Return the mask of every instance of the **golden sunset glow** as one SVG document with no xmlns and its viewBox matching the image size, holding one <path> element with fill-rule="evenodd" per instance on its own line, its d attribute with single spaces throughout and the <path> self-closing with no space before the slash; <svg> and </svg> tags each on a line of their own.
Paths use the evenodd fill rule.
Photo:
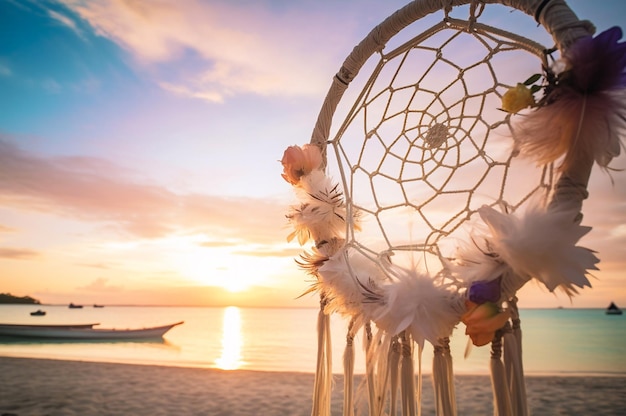
<svg viewBox="0 0 626 416">
<path fill-rule="evenodd" d="M 221 356 L 216 361 L 217 367 L 224 370 L 234 370 L 239 368 L 242 364 L 242 355 L 243 338 L 241 330 L 241 318 L 239 308 L 232 306 L 225 308 L 223 317 L 222 348 Z"/>
<path fill-rule="evenodd" d="M 407 3 L 403 0 L 376 1 L 363 8 L 351 1 L 328 5 L 323 2 L 222 2 L 189 0 L 152 2 L 147 10 L 125 1 L 0 1 L 0 15 L 8 20 L 0 47 L 0 97 L 7 103 L 0 112 L 0 278 L 2 292 L 33 297 L 45 304 L 107 304 L 293 307 L 318 306 L 315 297 L 298 297 L 310 287 L 310 277 L 294 263 L 302 251 L 297 241 L 285 239 L 293 230 L 284 216 L 295 199 L 290 182 L 301 167 L 309 169 L 318 162 L 316 156 L 300 167 L 286 149 L 307 144 L 334 74 L 351 50 L 373 26 Z M 594 171 L 589 183 L 590 198 L 584 203 L 584 226 L 594 227 L 583 242 L 602 259 L 593 290 L 585 290 L 572 301 L 575 307 L 604 307 L 609 298 L 626 305 L 623 276 L 626 235 L 623 202 L 626 192 L 626 153 L 614 160 L 612 172 Z M 624 13 L 600 13 L 607 10 L 622 10 L 624 1 L 611 0 L 605 8 L 594 7 L 593 2 L 574 0 L 574 12 L 596 23 L 598 33 L 622 22 Z M 532 21 L 525 26 L 520 19 L 512 19 L 514 32 L 534 38 L 537 31 L 546 36 L 538 41 L 549 46 L 554 40 Z M 534 306 L 554 306 L 570 301 L 544 293 L 522 299 Z M 351 107 L 361 81 L 356 78 L 337 108 L 341 112 Z M 409 196 L 419 203 L 421 183 L 416 183 Z M 485 23 L 500 26 L 495 17 L 481 16 Z M 339 112 L 330 131 L 340 128 Z M 329 173 L 337 173 L 333 161 L 329 160 Z M 280 158 L 292 166 L 286 173 Z M 429 23 L 440 22 L 441 16 L 434 15 Z"/>
<path fill-rule="evenodd" d="M 254 248 L 244 244 L 228 244 L 221 246 L 204 245 L 201 243 L 207 239 L 201 236 L 170 239 L 167 243 L 172 246 L 171 255 L 171 265 L 180 275 L 202 285 L 220 287 L 234 293 L 241 292 L 256 286 L 268 284 L 269 275 L 275 267 L 276 262 L 262 256 L 253 256 Z"/>
</svg>

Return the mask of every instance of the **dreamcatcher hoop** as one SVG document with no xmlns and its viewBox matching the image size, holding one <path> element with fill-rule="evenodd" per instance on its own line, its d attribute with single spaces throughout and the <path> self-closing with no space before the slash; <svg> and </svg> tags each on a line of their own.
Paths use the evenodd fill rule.
<svg viewBox="0 0 626 416">
<path fill-rule="evenodd" d="M 444 20 L 387 53 L 384 46 L 408 25 L 442 9 L 442 1 L 414 1 L 387 18 L 354 48 L 336 75 L 320 111 L 309 146 L 291 146 L 283 155 L 284 178 L 294 186 L 300 202 L 287 213 L 301 245 L 311 238 L 315 244 L 298 262 L 317 280 L 312 289 L 320 292 L 321 306 L 318 324 L 318 358 L 312 415 L 330 415 L 331 369 L 329 315 L 334 311 L 350 318 L 345 357 L 344 415 L 352 415 L 355 407 L 352 395 L 353 339 L 357 329 L 365 329 L 369 414 L 396 414 L 397 391 L 401 390 L 403 414 L 412 416 L 419 408 L 420 376 L 415 386 L 413 359 L 415 342 L 419 356 L 426 340 L 434 346 L 433 375 L 438 415 L 456 414 L 452 365 L 448 339 L 456 325 L 462 320 L 474 345 L 492 344 L 491 369 L 495 414 L 528 414 L 521 358 L 521 335 L 515 294 L 529 279 L 536 279 L 552 291 L 559 288 L 571 297 L 590 283 L 586 276 L 598 261 L 593 252 L 576 244 L 591 228 L 580 226 L 582 205 L 593 162 L 605 167 L 620 152 L 620 137 L 625 130 L 626 47 L 618 42 L 622 32 L 616 27 L 592 39 L 593 24 L 578 19 L 562 0 L 444 1 Z M 500 3 L 530 14 L 552 35 L 561 58 L 554 66 L 545 47 L 525 38 L 477 22 L 486 3 Z M 334 137 L 330 136 L 331 123 L 345 91 L 367 61 L 378 52 L 379 60 Z M 526 79 L 502 81 L 503 64 L 497 59 L 520 50 L 538 57 L 541 74 Z M 522 155 L 537 165 L 537 181 L 522 192 L 509 192 L 513 167 Z M 466 35 L 487 52 L 478 59 L 456 64 L 466 58 L 458 39 Z M 337 163 L 340 185 L 326 175 L 328 145 Z M 459 5 L 469 5 L 469 20 L 452 19 L 449 11 Z M 442 219 L 441 209 L 460 203 L 460 209 Z M 479 224 L 462 240 L 459 236 L 464 226 Z M 409 212 L 414 226 L 395 223 Z M 478 164 L 486 172 L 470 183 Z M 397 242 L 392 229 L 408 233 Z M 448 72 L 449 79 L 441 82 L 440 75 Z M 399 253 L 412 252 L 407 261 Z M 386 76 L 392 81 L 378 82 Z"/>
</svg>

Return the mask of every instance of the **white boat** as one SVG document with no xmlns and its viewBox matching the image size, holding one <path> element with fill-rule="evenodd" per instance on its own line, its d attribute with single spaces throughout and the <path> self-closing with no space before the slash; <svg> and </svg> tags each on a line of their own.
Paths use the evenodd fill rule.
<svg viewBox="0 0 626 416">
<path fill-rule="evenodd" d="M 31 325 L 9 324 L 0 324 L 0 336 L 6 336 L 36 338 L 63 339 L 82 339 L 86 340 L 107 339 L 115 340 L 124 339 L 137 339 L 160 338 L 173 327 L 184 323 L 182 321 L 176 323 L 162 326 L 134 329 L 107 329 L 93 328 L 96 324 L 60 325 Z"/>
</svg>

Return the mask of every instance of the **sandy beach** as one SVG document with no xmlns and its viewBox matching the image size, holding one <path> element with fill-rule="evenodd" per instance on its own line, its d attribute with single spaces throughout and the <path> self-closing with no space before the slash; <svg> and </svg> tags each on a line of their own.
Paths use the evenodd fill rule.
<svg viewBox="0 0 626 416">
<path fill-rule="evenodd" d="M 242 371 L 224 371 L 208 369 L 150 366 L 0 357 L 0 416 L 115 415 L 210 415 L 217 416 L 238 415 L 310 415 L 313 374 Z M 622 415 L 626 406 L 626 377 L 527 377 L 527 389 L 532 415 Z M 490 382 L 488 376 L 471 376 L 463 375 L 456 378 L 459 415 L 492 415 Z M 435 414 L 429 375 L 425 376 L 422 409 L 424 415 Z M 333 394 L 333 415 L 341 415 L 342 377 L 336 375 L 336 384 Z"/>
</svg>

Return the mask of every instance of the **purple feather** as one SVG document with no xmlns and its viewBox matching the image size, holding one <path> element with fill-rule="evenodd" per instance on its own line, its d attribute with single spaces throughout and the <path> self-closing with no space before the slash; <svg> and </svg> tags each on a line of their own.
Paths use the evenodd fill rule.
<svg viewBox="0 0 626 416">
<path fill-rule="evenodd" d="M 579 93 L 588 94 L 622 88 L 626 87 L 626 42 L 619 42 L 622 36 L 622 30 L 618 27 L 613 27 L 603 32 L 594 38 L 590 37 L 584 37 L 575 42 L 571 48 L 564 53 L 564 58 L 568 61 L 570 70 L 565 82 Z"/>
<path fill-rule="evenodd" d="M 481 304 L 488 302 L 496 303 L 501 298 L 501 281 L 502 277 L 499 277 L 490 281 L 477 281 L 472 283 L 469 289 L 469 300 L 477 304 Z"/>
</svg>

